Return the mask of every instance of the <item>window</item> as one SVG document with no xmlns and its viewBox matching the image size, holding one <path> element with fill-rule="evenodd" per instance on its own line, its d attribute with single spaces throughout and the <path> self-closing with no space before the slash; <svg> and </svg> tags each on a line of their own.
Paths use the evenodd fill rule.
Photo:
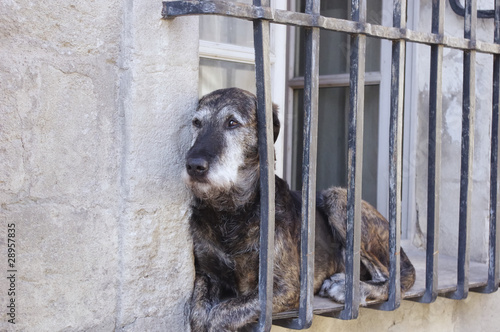
<svg viewBox="0 0 500 332">
<path fill-rule="evenodd" d="M 200 51 L 199 92 L 200 96 L 204 95 L 217 89 L 235 86 L 255 93 L 255 79 L 254 68 L 255 64 L 253 44 L 253 28 L 251 22 L 228 17 L 218 16 L 200 16 Z M 251 0 L 241 1 L 250 4 Z"/>
<path fill-rule="evenodd" d="M 297 15 L 297 11 L 303 10 L 303 2 L 297 0 L 296 10 L 278 10 L 248 7 L 238 10 L 221 3 L 221 7 L 210 9 L 200 7 L 182 14 L 220 14 L 292 26 L 289 37 L 291 72 L 287 83 L 289 88 L 286 125 L 287 137 L 287 165 L 285 174 L 295 187 L 300 187 L 299 171 L 301 150 L 310 150 L 312 140 L 301 147 L 301 128 L 302 112 L 311 117 L 311 107 L 301 107 L 303 98 L 311 105 L 318 102 L 319 118 L 319 137 L 327 142 L 325 146 L 318 145 L 318 149 L 326 151 L 318 160 L 317 178 L 319 187 L 348 183 L 348 210 L 357 211 L 361 204 L 358 185 L 359 177 L 363 177 L 363 183 L 372 182 L 363 194 L 367 200 L 375 201 L 380 210 L 381 202 L 379 195 L 381 179 L 380 155 L 384 149 L 389 149 L 391 158 L 387 165 L 390 170 L 387 182 L 390 182 L 388 218 L 390 225 L 390 283 L 389 300 L 381 305 L 384 309 L 392 310 L 398 307 L 401 296 L 398 291 L 399 279 L 398 253 L 401 234 L 401 197 L 403 128 L 403 114 L 404 88 L 412 85 L 404 76 L 405 46 L 409 44 L 429 45 L 429 92 L 427 108 L 428 116 L 426 163 L 427 183 L 426 250 L 409 255 L 417 269 L 418 283 L 410 296 L 421 302 L 430 303 L 439 295 L 457 299 L 464 299 L 470 290 L 487 293 L 497 291 L 499 284 L 499 234 L 497 226 L 498 188 L 498 155 L 500 86 L 500 5 L 496 5 L 494 41 L 476 41 L 476 0 L 466 0 L 464 7 L 464 38 L 446 35 L 444 28 L 445 1 L 434 1 L 426 13 L 431 17 L 431 33 L 406 28 L 406 2 L 394 0 L 395 7 L 389 9 L 393 16 L 392 29 L 384 22 L 381 15 L 388 5 L 384 0 L 352 1 L 353 5 L 362 4 L 351 11 L 347 2 L 311 2 L 306 14 Z M 441 154 L 443 119 L 442 73 L 444 65 L 443 53 L 444 49 L 455 49 L 462 53 L 463 62 L 460 88 L 462 95 L 461 120 L 445 124 L 460 131 L 460 155 L 454 158 L 461 161 L 459 188 L 460 193 L 458 229 L 458 251 L 456 257 L 443 257 L 439 252 L 439 199 L 448 194 L 440 191 L 440 169 L 446 172 L 445 165 L 441 165 Z M 488 263 L 470 262 L 469 252 L 470 244 L 472 182 L 471 169 L 473 150 L 473 122 L 475 109 L 476 53 L 488 54 L 493 60 L 493 79 L 486 75 L 481 79 L 492 87 L 491 124 L 491 143 L 486 144 L 490 154 L 489 181 L 490 192 L 488 228 Z M 313 250 L 309 247 L 303 250 L 301 266 L 303 270 L 301 284 L 301 304 L 295 326 L 302 329 L 309 324 L 314 310 L 324 313 L 341 310 L 341 317 L 345 319 L 356 318 L 359 305 L 359 297 L 355 285 L 359 279 L 359 244 L 361 216 L 355 212 L 347 216 L 348 231 L 346 249 L 346 305 L 324 308 L 313 307 L 309 284 L 302 282 L 310 277 L 312 271 L 305 268 Z M 323 29 L 319 57 L 320 66 L 319 77 L 302 79 L 304 69 L 302 47 L 303 33 L 298 26 L 308 29 L 308 41 L 304 47 L 313 54 L 317 34 L 310 33 Z M 336 160 L 345 160 L 345 143 L 336 146 L 327 143 L 336 140 L 346 142 L 346 104 L 349 104 L 348 136 L 349 162 L 353 162 L 358 173 L 345 179 L 343 166 L 336 167 Z M 360 97 L 357 93 L 359 86 L 364 87 L 365 140 L 361 143 L 356 128 L 362 113 L 357 113 Z M 349 49 L 352 61 L 364 61 L 363 42 L 367 35 L 366 75 L 360 74 L 360 66 L 354 66 L 343 56 L 332 61 L 328 58 Z M 370 165 L 369 170 L 376 169 L 377 175 L 373 176 L 354 162 L 362 154 L 371 153 L 375 155 L 364 159 L 377 161 L 377 167 Z M 270 298 L 262 297 L 261 304 L 264 309 L 260 321 L 269 321 Z M 262 220 L 261 228 L 274 230 L 269 211 Z M 319 87 L 318 101 L 304 92 L 317 83 Z M 366 25 L 360 12 L 363 4 L 369 5 Z M 259 293 L 269 293 L 272 283 L 259 285 Z M 383 52 L 388 48 L 391 60 L 389 71 L 383 64 L 387 63 Z M 261 249 L 268 250 L 270 241 L 268 236 L 261 244 Z M 453 270 L 452 276 L 442 274 L 441 266 Z M 267 263 L 261 260 L 261 274 L 267 273 Z M 307 242 L 308 232 L 303 230 L 301 243 Z M 329 172 L 322 172 L 320 163 L 330 167 Z M 382 134 L 387 131 L 388 143 L 383 143 Z M 387 96 L 384 91 L 389 91 L 390 102 L 384 101 Z M 347 18 L 347 11 L 353 12 L 353 18 Z M 393 48 L 382 45 L 385 39 Z M 346 36 L 350 36 L 354 46 L 349 44 Z M 303 204 L 315 204 L 305 198 Z M 304 225 L 311 225 L 306 215 Z M 417 111 L 412 107 L 408 112 L 413 114 Z M 176 2 L 166 2 L 172 7 Z M 352 76 L 346 75 L 348 67 Z M 285 314 L 279 318 L 291 318 Z M 385 74 L 390 76 L 387 83 Z"/>
<path fill-rule="evenodd" d="M 347 116 L 349 108 L 349 58 L 350 38 L 348 34 L 335 31 L 322 30 L 320 34 L 319 77 L 319 117 L 318 140 L 317 190 L 325 189 L 332 186 L 347 187 Z M 388 178 L 379 174 L 387 171 L 387 162 L 380 168 L 378 164 L 379 149 L 388 149 L 388 139 L 383 135 L 379 138 L 379 116 L 387 120 L 389 107 L 379 107 L 380 100 L 381 68 L 381 39 L 368 38 L 367 45 L 365 100 L 370 101 L 365 103 L 364 150 L 363 181 L 363 198 L 385 213 L 387 202 L 384 196 L 378 205 L 377 194 L 378 184 L 377 178 Z M 305 53 L 303 28 L 292 28 L 289 32 L 293 35 L 290 39 L 289 52 L 293 54 L 289 84 L 292 90 L 293 113 L 287 124 L 289 128 L 287 137 L 291 150 L 287 160 L 289 164 L 287 178 L 292 187 L 300 190 L 301 184 L 303 110 L 304 64 Z M 321 15 L 342 19 L 349 19 L 350 1 L 322 1 L 320 11 Z M 382 0 L 367 1 L 368 22 L 380 25 L 382 18 Z M 296 0 L 296 11 L 305 12 L 305 0 Z M 379 108 L 385 112 L 379 115 Z"/>
</svg>

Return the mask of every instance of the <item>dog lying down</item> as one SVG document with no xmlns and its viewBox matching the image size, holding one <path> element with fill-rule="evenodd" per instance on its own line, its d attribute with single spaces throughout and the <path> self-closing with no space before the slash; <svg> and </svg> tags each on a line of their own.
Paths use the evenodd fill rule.
<svg viewBox="0 0 500 332">
<path fill-rule="evenodd" d="M 191 301 L 190 322 L 192 331 L 236 331 L 257 320 L 259 315 L 258 284 L 259 258 L 259 203 L 259 165 L 256 108 L 256 97 L 251 93 L 235 88 L 214 91 L 201 99 L 192 121 L 194 135 L 191 147 L 187 153 L 184 180 L 194 195 L 190 220 L 190 229 L 194 243 L 196 277 Z M 340 303 L 344 302 L 345 288 L 344 248 L 346 233 L 346 190 L 334 187 L 317 194 L 314 293 Z M 299 275 L 301 204 L 301 194 L 290 190 L 286 182 L 277 176 L 275 182 L 275 245 L 273 313 L 298 308 L 300 287 Z M 370 204 L 362 202 L 361 272 L 360 291 L 362 303 L 367 299 L 387 299 L 389 268 L 388 222 Z M 404 293 L 414 284 L 416 271 L 401 248 L 401 289 Z M 275 106 L 273 116 L 274 138 L 276 142 L 280 127 Z"/>
</svg>

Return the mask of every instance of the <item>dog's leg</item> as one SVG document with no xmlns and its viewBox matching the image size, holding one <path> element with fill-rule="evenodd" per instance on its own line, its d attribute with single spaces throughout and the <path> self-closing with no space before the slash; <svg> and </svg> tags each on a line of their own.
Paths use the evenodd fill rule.
<svg viewBox="0 0 500 332">
<path fill-rule="evenodd" d="M 360 290 L 361 302 L 367 301 L 365 299 L 383 300 L 387 298 L 388 290 L 388 282 L 389 274 L 388 270 L 389 262 L 389 225 L 387 221 L 374 207 L 363 201 L 362 206 L 361 240 L 360 247 L 360 255 L 361 263 L 370 276 L 370 280 L 360 281 Z M 346 221 L 347 219 L 347 193 L 345 189 L 337 188 L 331 188 L 322 192 L 322 200 L 319 208 L 323 210 L 328 217 L 329 222 L 335 235 L 337 236 L 341 244 L 345 245 L 347 229 Z M 319 293 L 331 298 L 338 302 L 344 302 L 345 277 L 335 275 L 325 281 Z M 406 256 L 402 255 L 401 276 L 403 290 L 407 289 L 413 284 L 415 275 L 413 267 Z"/>
<path fill-rule="evenodd" d="M 260 302 L 258 296 L 258 289 L 257 289 L 246 295 L 228 299 L 221 302 L 215 305 L 210 312 L 208 319 L 208 327 L 207 331 L 211 332 L 242 331 L 242 328 L 248 327 L 248 323 L 257 322 L 260 314 Z M 281 284 L 273 295 L 273 312 L 280 312 L 297 306 L 297 294 Z M 296 305 L 289 305 L 292 301 Z"/>
<path fill-rule="evenodd" d="M 257 290 L 247 295 L 228 299 L 217 304 L 212 308 L 209 314 L 207 324 L 207 331 L 210 332 L 237 331 L 246 325 L 250 322 L 257 321 L 260 313 L 260 306 L 258 296 L 258 292 Z"/>
<path fill-rule="evenodd" d="M 212 280 L 207 275 L 201 274 L 197 274 L 195 280 L 190 306 L 190 323 L 192 332 L 203 332 L 207 331 L 210 318 L 210 314 L 212 310 L 219 302 L 221 290 L 218 284 Z"/>
</svg>

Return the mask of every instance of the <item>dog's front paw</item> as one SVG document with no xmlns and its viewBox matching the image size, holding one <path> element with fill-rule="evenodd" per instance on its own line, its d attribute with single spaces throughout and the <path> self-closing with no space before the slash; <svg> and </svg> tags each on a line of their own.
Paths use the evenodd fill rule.
<svg viewBox="0 0 500 332">
<path fill-rule="evenodd" d="M 345 303 L 345 273 L 337 273 L 326 279 L 324 281 L 319 292 L 320 296 L 329 298 L 339 303 Z"/>
</svg>

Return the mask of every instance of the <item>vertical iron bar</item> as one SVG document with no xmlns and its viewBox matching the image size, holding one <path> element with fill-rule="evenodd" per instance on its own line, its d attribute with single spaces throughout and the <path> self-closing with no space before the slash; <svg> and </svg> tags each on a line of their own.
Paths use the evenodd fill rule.
<svg viewBox="0 0 500 332">
<path fill-rule="evenodd" d="M 441 136 L 440 132 L 442 127 L 442 79 L 443 45 L 431 45 L 431 56 L 429 98 L 429 126 L 428 149 L 428 163 L 427 220 L 426 267 L 426 289 L 424 295 L 416 300 L 420 302 L 429 303 L 434 302 L 437 297 L 438 289 L 438 269 L 439 225 L 439 208 L 441 168 Z M 442 39 L 444 31 L 444 18 L 445 4 L 444 0 L 434 0 L 432 4 L 432 33 L 439 35 Z"/>
<path fill-rule="evenodd" d="M 366 45 L 366 36 L 362 34 L 352 34 L 351 38 L 350 69 L 350 103 L 348 133 L 348 177 L 347 200 L 347 223 L 345 265 L 346 274 L 345 289 L 345 307 L 340 313 L 339 318 L 347 320 L 357 318 L 359 311 L 360 298 L 359 291 L 360 269 L 361 211 L 362 171 L 363 130 L 365 61 Z M 351 0 L 351 20 L 363 25 L 366 23 L 366 0 Z"/>
<path fill-rule="evenodd" d="M 381 304 L 379 308 L 383 310 L 396 310 L 400 305 L 401 299 L 400 276 L 400 242 L 401 220 L 401 202 L 402 146 L 402 133 L 404 86 L 405 47 L 406 45 L 404 40 L 395 40 L 392 46 L 391 87 L 390 139 L 389 144 L 389 223 L 389 286 L 388 301 Z M 406 1 L 394 0 L 393 13 L 393 26 L 397 28 L 406 28 Z"/>
<path fill-rule="evenodd" d="M 302 329 L 311 327 L 313 317 L 314 277 L 315 224 L 316 202 L 316 180 L 318 111 L 319 89 L 319 39 L 320 33 L 319 28 L 305 28 L 305 36 L 306 52 L 304 100 L 304 144 L 302 174 L 302 216 L 301 239 L 301 284 L 299 314 L 296 327 Z M 320 0 L 306 0 L 306 14 L 319 15 L 320 5 Z"/>
<path fill-rule="evenodd" d="M 489 233 L 489 245 L 488 280 L 486 286 L 477 290 L 478 292 L 487 293 L 491 293 L 497 291 L 499 287 L 499 275 L 500 237 L 499 230 L 497 226 L 498 214 L 498 190 L 499 134 L 500 119 L 499 114 L 500 90 L 500 55 L 496 53 L 493 57 L 493 80 L 492 103 L 492 118 L 491 141 L 490 170 L 490 210 Z M 500 0 L 495 0 L 494 19 L 494 43 L 500 44 Z"/>
<path fill-rule="evenodd" d="M 304 100 L 304 146 L 302 172 L 302 208 L 301 255 L 301 286 L 298 325 L 300 329 L 311 327 L 313 316 L 313 307 L 312 302 L 314 295 L 314 266 L 315 232 L 316 194 L 317 135 L 318 117 L 319 82 L 319 28 L 306 28 L 305 33 L 306 52 Z M 306 0 L 306 14 L 319 15 L 319 0 Z"/>
<path fill-rule="evenodd" d="M 256 329 L 260 331 L 270 331 L 272 323 L 273 274 L 274 260 L 274 238 L 275 198 L 274 159 L 271 92 L 270 85 L 270 45 L 269 41 L 270 35 L 270 22 L 259 19 L 254 21 L 254 37 L 257 99 L 257 115 L 259 138 L 260 180 L 261 195 L 260 228 L 259 275 L 259 297 L 261 310 L 259 320 Z M 269 0 L 254 0 L 254 6 L 269 6 Z"/>
<path fill-rule="evenodd" d="M 300 287 L 299 314 L 297 319 L 279 322 L 280 326 L 296 329 L 306 329 L 311 326 L 313 318 L 314 276 L 315 226 L 316 202 L 316 186 L 318 119 L 319 81 L 319 44 L 320 32 L 319 28 L 307 27 L 305 31 L 305 48 L 304 99 L 304 131 L 302 171 L 302 179 L 301 240 Z M 320 13 L 320 0 L 306 0 L 305 13 L 317 18 Z"/>
<path fill-rule="evenodd" d="M 500 119 L 499 114 L 500 92 L 500 54 L 494 54 L 493 83 L 493 100 L 491 157 L 490 203 L 490 218 L 489 241 L 489 263 L 487 292 L 493 292 L 498 290 L 500 275 L 500 237 L 498 225 L 498 167 L 499 139 L 499 133 Z M 494 25 L 495 29 L 494 34 L 494 43 L 500 44 L 500 0 L 495 0 L 495 7 L 494 11 L 495 15 Z"/>
<path fill-rule="evenodd" d="M 476 0 L 465 0 L 464 38 L 469 39 L 471 50 L 464 51 L 463 90 L 462 131 L 461 158 L 460 191 L 459 235 L 457 267 L 457 287 L 456 291 L 445 295 L 453 299 L 463 299 L 468 296 L 469 288 L 469 241 L 471 210 L 472 178 L 473 145 L 474 131 L 475 97 L 475 57 L 476 51 L 471 49 L 475 47 L 476 33 L 476 23 L 477 5 Z"/>
</svg>

